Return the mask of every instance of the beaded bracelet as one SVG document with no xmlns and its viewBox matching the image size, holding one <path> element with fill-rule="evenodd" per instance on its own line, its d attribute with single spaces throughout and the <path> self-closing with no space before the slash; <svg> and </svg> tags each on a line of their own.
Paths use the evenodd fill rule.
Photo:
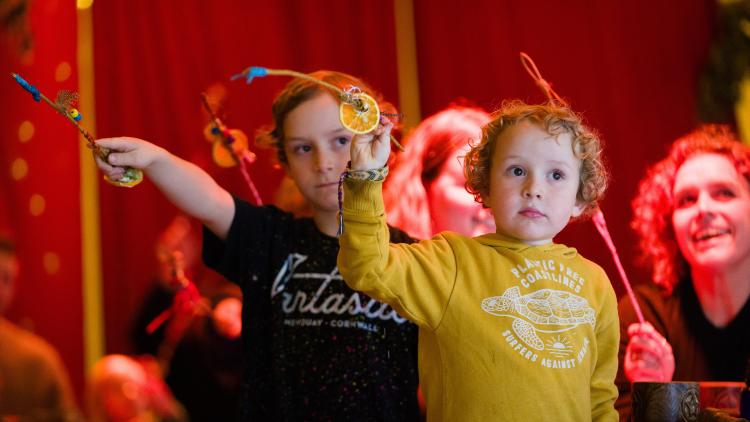
<svg viewBox="0 0 750 422">
<path fill-rule="evenodd" d="M 343 210 L 343 183 L 345 178 L 350 178 L 355 180 L 372 181 L 376 182 L 379 181 L 383 181 L 389 173 L 389 168 L 386 166 L 376 169 L 366 170 L 350 170 L 350 162 L 346 170 L 341 174 L 338 185 L 338 196 L 339 218 L 339 223 L 337 232 L 337 236 L 343 234 L 344 227 Z"/>
<path fill-rule="evenodd" d="M 342 174 L 342 178 L 351 178 L 356 180 L 375 181 L 380 181 L 384 180 L 387 176 L 389 172 L 388 166 L 385 166 L 377 169 L 365 170 L 352 170 L 347 167 L 347 170 Z"/>
</svg>

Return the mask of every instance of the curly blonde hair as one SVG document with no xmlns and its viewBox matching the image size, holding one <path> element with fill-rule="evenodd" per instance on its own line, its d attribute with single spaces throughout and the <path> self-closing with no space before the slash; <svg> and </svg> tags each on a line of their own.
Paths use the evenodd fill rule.
<svg viewBox="0 0 750 422">
<path fill-rule="evenodd" d="M 446 161 L 457 149 L 463 148 L 481 137 L 481 129 L 490 119 L 489 114 L 480 108 L 452 105 L 423 121 L 406 137 L 403 143 L 407 151 L 398 154 L 392 165 L 390 174 L 386 180 L 386 187 L 383 194 L 389 224 L 400 228 L 416 238 L 425 239 L 433 237 L 432 212 L 430 208 L 427 193 L 431 184 L 440 174 Z"/>
<path fill-rule="evenodd" d="M 670 294 L 683 276 L 687 274 L 689 269 L 688 264 L 678 247 L 672 224 L 672 216 L 674 208 L 673 190 L 676 174 L 683 163 L 693 156 L 704 154 L 718 154 L 727 157 L 734 165 L 737 171 L 750 183 L 750 148 L 739 142 L 735 133 L 726 125 L 709 124 L 702 126 L 675 141 L 666 157 L 649 168 L 644 179 L 640 182 L 637 195 L 631 203 L 634 214 L 631 226 L 638 235 L 642 258 L 645 263 L 651 266 L 653 282 L 662 288 L 666 294 Z"/>
<path fill-rule="evenodd" d="M 608 182 L 609 176 L 603 161 L 601 140 L 596 133 L 584 125 L 582 117 L 569 108 L 553 103 L 530 105 L 518 100 L 503 103 L 501 108 L 493 113 L 491 121 L 484 127 L 481 141 L 472 147 L 465 159 L 465 172 L 467 190 L 474 195 L 476 201 L 485 205 L 482 198 L 489 195 L 490 175 L 493 157 L 498 138 L 503 131 L 523 121 L 529 121 L 539 125 L 551 135 L 555 136 L 565 133 L 571 134 L 573 153 L 582 161 L 577 199 L 580 203 L 585 204 L 583 215 L 590 215 L 604 195 Z"/>
<path fill-rule="evenodd" d="M 283 131 L 284 121 L 291 111 L 304 102 L 311 99 L 321 93 L 326 92 L 338 98 L 338 93 L 320 84 L 305 79 L 295 78 L 288 83 L 276 97 L 272 105 L 273 124 L 262 128 L 256 132 L 255 143 L 260 147 L 276 149 L 278 161 L 283 164 L 287 163 L 287 158 L 284 151 L 284 135 Z M 343 90 L 355 87 L 374 98 L 377 102 L 381 112 L 390 115 L 397 115 L 397 111 L 393 105 L 385 101 L 380 93 L 371 88 L 367 83 L 360 79 L 344 73 L 327 70 L 320 70 L 309 74 L 314 78 L 326 82 Z M 399 129 L 398 122 L 393 129 Z"/>
</svg>

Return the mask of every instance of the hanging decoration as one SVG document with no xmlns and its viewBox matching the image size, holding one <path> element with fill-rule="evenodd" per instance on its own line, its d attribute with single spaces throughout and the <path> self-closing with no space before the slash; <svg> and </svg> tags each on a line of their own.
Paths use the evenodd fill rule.
<svg viewBox="0 0 750 422">
<path fill-rule="evenodd" d="M 340 104 L 339 115 L 342 125 L 348 130 L 356 134 L 364 134 L 375 130 L 381 122 L 381 114 L 376 100 L 364 92 L 358 87 L 350 87 L 346 89 L 342 89 L 336 86 L 303 73 L 290 70 L 278 69 L 269 69 L 261 67 L 250 67 L 230 79 L 235 80 L 243 77 L 249 85 L 254 78 L 271 75 L 282 76 L 289 76 L 304 79 L 318 84 L 338 93 Z M 391 140 L 399 150 L 404 151 L 403 146 L 392 136 Z"/>
<path fill-rule="evenodd" d="M 221 167 L 227 168 L 239 166 L 242 175 L 254 199 L 257 206 L 261 206 L 262 202 L 258 190 L 249 175 L 247 167 L 256 160 L 256 155 L 248 149 L 248 137 L 240 129 L 230 129 L 224 124 L 210 105 L 206 94 L 202 92 L 201 99 L 204 107 L 210 116 L 211 120 L 204 130 L 204 135 L 207 140 L 212 143 L 212 156 L 215 163 Z"/>
</svg>

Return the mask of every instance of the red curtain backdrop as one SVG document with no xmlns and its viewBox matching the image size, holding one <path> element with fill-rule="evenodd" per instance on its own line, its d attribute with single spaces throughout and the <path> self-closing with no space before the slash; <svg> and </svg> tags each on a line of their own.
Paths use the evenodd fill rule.
<svg viewBox="0 0 750 422">
<path fill-rule="evenodd" d="M 461 95 L 490 110 L 506 99 L 518 98 L 535 103 L 546 99 L 520 64 L 519 52 L 524 51 L 534 59 L 542 74 L 553 86 L 602 136 L 613 181 L 601 206 L 629 277 L 635 283 L 649 280 L 649 272 L 636 264 L 637 239 L 628 226 L 632 216 L 630 204 L 646 166 L 661 158 L 670 142 L 693 128 L 697 118 L 696 107 L 697 79 L 706 56 L 712 31 L 715 4 L 714 0 L 618 1 L 577 0 L 568 2 L 496 0 L 473 0 L 469 2 L 414 0 L 422 110 L 424 116 L 434 113 Z M 610 254 L 591 222 L 570 225 L 556 240 L 577 248 L 585 256 L 604 267 L 619 294 L 624 292 Z"/>
<path fill-rule="evenodd" d="M 232 192 L 250 200 L 250 196 L 238 169 L 219 169 L 211 160 L 209 144 L 204 140 L 202 132 L 207 121 L 203 113 L 199 94 L 215 84 L 222 84 L 228 91 L 223 120 L 228 126 L 241 129 L 251 136 L 255 130 L 271 121 L 270 107 L 274 94 L 290 80 L 284 76 L 256 79 L 250 86 L 241 81 L 229 82 L 230 76 L 251 65 L 308 72 L 323 68 L 338 70 L 363 77 L 395 102 L 397 94 L 393 8 L 389 2 L 354 2 L 347 0 L 319 2 L 293 1 L 256 2 L 236 1 L 157 1 L 135 0 L 126 2 L 97 1 L 94 5 L 95 29 L 95 49 L 98 132 L 100 137 L 126 135 L 147 139 L 201 166 Z M 129 351 L 126 332 L 155 271 L 154 244 L 157 235 L 178 211 L 147 181 L 130 191 L 101 184 L 106 327 L 108 351 Z M 258 151 L 259 159 L 250 169 L 264 201 L 270 202 L 282 172 L 273 168 L 270 151 Z"/>
<path fill-rule="evenodd" d="M 0 63 L 0 97 L 3 103 L 0 127 L 0 233 L 10 234 L 16 241 L 21 268 L 14 298 L 6 315 L 8 319 L 30 329 L 50 342 L 61 354 L 75 388 L 80 391 L 83 384 L 83 364 L 79 171 L 78 160 L 79 143 L 77 130 L 45 103 L 37 103 L 9 77 L 10 72 L 18 73 L 53 101 L 58 90 L 79 90 L 76 60 L 76 11 L 74 2 L 57 0 L 31 2 L 29 17 L 34 39 L 34 51 L 22 59 L 18 56 L 14 46 L 3 41 Z"/>
<path fill-rule="evenodd" d="M 427 117 L 460 96 L 491 110 L 508 97 L 540 102 L 544 98 L 521 67 L 517 54 L 523 50 L 535 59 L 545 77 L 604 136 L 613 184 L 603 205 L 615 241 L 633 280 L 647 281 L 647 273 L 634 265 L 635 239 L 628 227 L 631 214 L 629 204 L 645 166 L 662 156 L 668 143 L 694 126 L 696 80 L 707 52 L 714 18 L 713 0 L 617 1 L 576 0 L 568 2 L 492 0 L 455 1 L 413 0 L 422 112 Z M 395 29 L 392 2 L 356 2 L 347 0 L 250 2 L 237 0 L 200 1 L 109 1 L 94 1 L 97 135 L 101 137 L 127 135 L 145 138 L 203 167 L 232 193 L 251 198 L 237 169 L 218 169 L 211 161 L 209 147 L 201 133 L 206 122 L 198 95 L 217 83 L 227 90 L 222 116 L 227 124 L 250 134 L 271 120 L 270 104 L 275 93 L 289 80 L 280 77 L 255 80 L 251 86 L 228 78 L 249 65 L 309 71 L 325 68 L 339 70 L 364 77 L 394 102 L 398 102 Z M 12 230 L 17 238 L 24 268 L 10 319 L 28 321 L 60 350 L 80 392 L 82 367 L 78 161 L 75 130 L 45 106 L 34 103 L 9 78 L 0 88 L 5 103 L 0 151 L 0 229 Z M 131 190 L 100 183 L 105 317 L 108 352 L 129 352 L 127 330 L 156 270 L 153 248 L 156 237 L 177 212 L 148 181 Z M 36 44 L 33 62 L 23 66 L 10 57 L 2 62 L 5 74 L 16 69 L 51 96 L 61 88 L 75 89 L 75 11 L 71 2 L 49 0 L 33 3 L 32 23 Z M 574 246 L 606 269 L 619 291 L 620 284 L 609 254 L 588 221 L 566 230 L 559 240 Z M 270 202 L 282 173 L 271 165 L 271 151 L 255 151 L 260 158 L 250 169 L 264 200 Z M 19 180 L 10 177 L 12 164 L 20 156 L 28 161 L 29 175 Z M 20 143 L 17 131 L 22 120 L 32 121 L 36 130 L 31 141 Z M 46 210 L 36 218 L 29 213 L 30 196 L 38 193 L 45 198 Z M 71 78 L 56 83 L 53 72 L 62 60 L 73 65 Z M 59 256 L 60 270 L 50 275 L 44 267 L 44 255 L 51 251 Z"/>
</svg>

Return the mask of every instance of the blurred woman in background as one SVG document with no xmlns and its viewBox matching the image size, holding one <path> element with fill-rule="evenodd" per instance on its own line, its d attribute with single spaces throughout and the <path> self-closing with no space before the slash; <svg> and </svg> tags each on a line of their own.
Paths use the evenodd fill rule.
<svg viewBox="0 0 750 422">
<path fill-rule="evenodd" d="M 743 381 L 750 350 L 750 231 L 750 150 L 725 126 L 707 125 L 674 142 L 666 158 L 654 165 L 641 183 L 638 195 L 633 201 L 634 217 L 632 225 L 639 235 L 642 253 L 652 268 L 653 283 L 636 287 L 635 293 L 647 323 L 639 324 L 630 301 L 624 297 L 620 303 L 621 342 L 619 371 L 617 381 L 620 393 L 617 406 L 621 416 L 626 417 L 630 409 L 630 383 L 637 381 Z"/>
</svg>

